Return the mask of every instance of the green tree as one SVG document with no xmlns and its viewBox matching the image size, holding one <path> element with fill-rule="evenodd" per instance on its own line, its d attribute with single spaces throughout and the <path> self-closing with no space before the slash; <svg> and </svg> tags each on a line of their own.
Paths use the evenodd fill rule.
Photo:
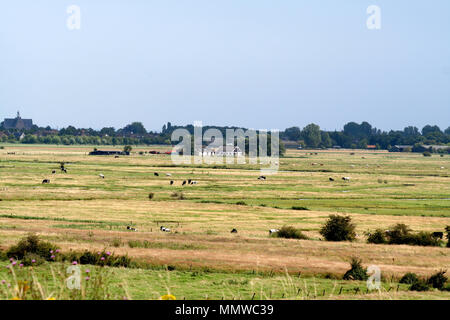
<svg viewBox="0 0 450 320">
<path fill-rule="evenodd" d="M 308 125 L 303 129 L 302 134 L 303 137 L 307 146 L 310 147 L 314 147 L 314 148 L 319 146 L 321 142 L 321 134 L 320 127 L 317 125 L 312 123 Z"/>
</svg>

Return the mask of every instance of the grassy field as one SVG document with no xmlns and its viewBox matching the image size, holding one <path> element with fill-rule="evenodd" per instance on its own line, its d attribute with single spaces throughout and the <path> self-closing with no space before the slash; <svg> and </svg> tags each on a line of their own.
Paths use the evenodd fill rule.
<svg viewBox="0 0 450 320">
<path fill-rule="evenodd" d="M 87 249 L 98 250 L 106 248 L 118 254 L 125 254 L 150 266 L 146 269 L 113 269 L 116 296 L 121 296 L 119 282 L 125 282 L 132 299 L 153 299 L 169 291 L 179 298 L 194 299 L 252 299 L 276 298 L 321 299 L 399 299 L 450 298 L 449 292 L 410 292 L 395 282 L 407 271 L 426 276 L 450 266 L 450 248 L 367 244 L 365 233 L 380 228 L 386 229 L 397 223 L 405 223 L 415 231 L 444 231 L 445 226 L 450 225 L 450 157 L 363 151 L 312 151 L 288 150 L 286 157 L 280 159 L 280 171 L 263 181 L 256 179 L 260 175 L 259 166 L 230 164 L 173 166 L 168 155 L 140 155 L 139 151 L 159 150 L 166 151 L 171 147 L 135 148 L 130 157 L 88 156 L 93 147 L 4 145 L 0 152 L 0 247 L 5 249 L 30 232 L 38 233 L 44 239 L 59 245 L 63 251 Z M 329 214 L 349 214 L 357 225 L 357 242 L 325 242 L 318 232 Z M 342 278 L 353 255 L 361 258 L 364 265 L 378 265 L 381 269 L 384 281 L 382 291 L 375 293 L 366 292 L 364 282 L 336 280 Z M 312 240 L 289 240 L 269 237 L 269 229 L 290 225 L 302 230 Z M 46 280 L 50 266 L 46 264 L 35 269 Z M 181 182 L 188 179 L 199 181 L 197 185 L 181 186 Z M 66 163 L 67 174 L 58 170 L 60 161 Z M 172 232 L 166 233 L 159 230 L 162 225 L 170 228 Z M 138 232 L 127 231 L 127 224 L 137 228 Z M 51 179 L 51 184 L 42 184 L 42 179 Z M 351 177 L 350 181 L 342 181 L 343 176 Z M 238 234 L 229 233 L 234 227 Z M 164 270 L 169 265 L 173 271 Z"/>
</svg>

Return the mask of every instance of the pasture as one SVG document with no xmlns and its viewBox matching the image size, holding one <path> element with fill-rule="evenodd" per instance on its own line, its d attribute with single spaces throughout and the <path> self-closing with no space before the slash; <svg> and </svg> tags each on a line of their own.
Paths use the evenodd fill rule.
<svg viewBox="0 0 450 320">
<path fill-rule="evenodd" d="M 280 159 L 280 172 L 259 181 L 259 166 L 230 164 L 173 166 L 169 155 L 139 154 L 139 151 L 159 150 L 168 151 L 170 147 L 134 147 L 131 156 L 89 156 L 92 146 L 5 145 L 0 151 L 0 248 L 6 249 L 30 232 L 38 233 L 42 238 L 58 245 L 63 251 L 87 249 L 92 250 L 107 249 L 146 263 L 147 269 L 112 268 L 117 275 L 114 281 L 125 280 L 131 297 L 140 299 L 153 298 L 168 291 L 177 296 L 189 299 L 253 298 L 286 298 L 373 299 L 398 298 L 403 299 L 450 298 L 449 292 L 410 292 L 395 282 L 408 271 L 424 276 L 450 267 L 450 248 L 368 244 L 366 233 L 377 228 L 387 229 L 396 223 L 405 223 L 414 231 L 443 231 L 450 223 L 450 155 L 425 157 L 420 154 L 340 150 L 287 150 L 286 156 Z M 363 294 L 365 282 L 339 280 L 349 267 L 349 260 L 354 256 L 361 258 L 364 265 L 378 265 L 383 273 L 383 288 L 380 292 Z M 357 240 L 353 242 L 326 242 L 318 232 L 330 214 L 349 214 L 356 225 Z M 286 225 L 294 226 L 308 236 L 310 240 L 281 239 L 270 237 L 268 230 Z M 45 265 L 37 268 L 45 279 L 49 266 Z M 198 181 L 196 185 L 181 185 L 187 179 Z M 68 173 L 59 171 L 60 162 L 64 162 Z M 160 232 L 160 226 L 170 228 L 171 232 Z M 361 287 L 361 291 L 351 294 L 355 287 Z M 104 146 L 100 150 L 111 150 L 115 148 Z M 138 231 L 126 230 L 130 225 Z M 42 184 L 43 179 L 49 179 L 50 183 Z M 342 180 L 343 176 L 350 177 L 349 181 Z M 238 233 L 229 233 L 234 227 Z M 338 295 L 340 286 L 345 289 Z"/>
</svg>

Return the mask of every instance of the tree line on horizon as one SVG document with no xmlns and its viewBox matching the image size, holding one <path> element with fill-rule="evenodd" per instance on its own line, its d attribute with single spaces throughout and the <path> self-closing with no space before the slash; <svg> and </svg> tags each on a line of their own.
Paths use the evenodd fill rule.
<svg viewBox="0 0 450 320">
<path fill-rule="evenodd" d="M 303 128 L 297 127 L 291 127 L 280 132 L 280 139 L 286 143 L 293 143 L 306 148 L 328 148 L 338 146 L 342 148 L 365 149 L 369 145 L 375 146 L 375 149 L 390 149 L 396 145 L 407 145 L 412 146 L 412 151 L 423 152 L 422 145 L 450 145 L 450 127 L 442 131 L 437 125 L 426 125 L 421 130 L 413 126 L 406 127 L 402 130 L 383 131 L 373 127 L 367 122 L 358 123 L 354 122 L 348 122 L 341 131 L 322 131 L 318 124 L 311 123 Z M 39 144 L 82 145 L 141 145 L 162 144 L 171 145 L 171 135 L 174 130 L 182 128 L 193 134 L 194 130 L 194 125 L 174 126 L 169 122 L 163 126 L 161 132 L 147 131 L 142 122 L 134 122 L 117 130 L 112 127 L 105 127 L 99 130 L 78 128 L 71 126 L 57 130 L 47 127 L 39 127 L 35 125 L 32 129 L 23 131 L 19 130 L 7 130 L 0 126 L 0 142 L 7 143 Z M 218 129 L 225 137 L 226 129 L 247 129 L 236 127 L 203 126 L 203 131 L 212 128 Z"/>
</svg>

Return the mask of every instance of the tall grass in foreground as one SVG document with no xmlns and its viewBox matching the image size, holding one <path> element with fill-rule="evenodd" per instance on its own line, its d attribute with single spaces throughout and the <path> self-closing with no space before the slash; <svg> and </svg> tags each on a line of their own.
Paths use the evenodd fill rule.
<svg viewBox="0 0 450 320">
<path fill-rule="evenodd" d="M 77 276 L 76 272 L 71 274 L 67 272 L 67 265 L 57 265 L 49 266 L 50 276 L 37 273 L 33 267 L 19 267 L 11 265 L 7 266 L 9 270 L 9 278 L 1 280 L 0 289 L 0 299 L 5 300 L 92 300 L 119 299 L 129 299 L 126 287 L 121 285 L 118 289 L 112 290 L 111 281 L 114 275 L 113 270 L 104 268 L 80 268 L 79 279 L 80 288 L 73 288 L 74 282 L 72 277 Z"/>
</svg>

